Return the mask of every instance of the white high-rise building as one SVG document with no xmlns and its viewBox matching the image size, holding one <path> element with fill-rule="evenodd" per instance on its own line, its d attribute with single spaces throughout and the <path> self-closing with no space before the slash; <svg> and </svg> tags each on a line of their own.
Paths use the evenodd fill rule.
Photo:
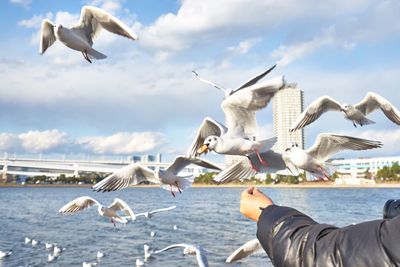
<svg viewBox="0 0 400 267">
<path fill-rule="evenodd" d="M 296 84 L 288 84 L 285 88 L 278 91 L 275 95 L 272 102 L 273 106 L 273 130 L 274 134 L 277 138 L 277 142 L 274 147 L 274 150 L 281 153 L 289 146 L 291 142 L 296 142 L 300 147 L 304 149 L 304 129 L 293 131 L 295 132 L 289 132 L 289 129 L 303 111 L 303 91 L 298 88 Z"/>
</svg>

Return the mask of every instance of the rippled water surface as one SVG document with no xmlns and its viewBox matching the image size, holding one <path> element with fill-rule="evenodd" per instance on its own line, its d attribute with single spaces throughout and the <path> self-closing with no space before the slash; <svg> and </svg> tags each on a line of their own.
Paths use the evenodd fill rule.
<svg viewBox="0 0 400 267">
<path fill-rule="evenodd" d="M 227 256 L 246 241 L 255 238 L 256 225 L 239 214 L 239 202 L 240 192 L 245 188 L 190 188 L 174 199 L 169 192 L 159 188 L 133 188 L 111 193 L 96 193 L 87 188 L 0 188 L 0 250 L 14 249 L 12 255 L 0 261 L 0 266 L 82 266 L 82 262 L 95 262 L 98 249 L 107 254 L 96 266 L 134 266 L 137 258 L 143 259 L 143 245 L 148 244 L 154 249 L 159 249 L 174 243 L 191 243 L 203 246 L 208 252 L 209 266 L 272 266 L 264 252 L 257 254 L 232 264 L 226 264 L 225 260 Z M 382 208 L 387 199 L 400 197 L 400 189 L 274 189 L 262 188 L 277 204 L 291 206 L 309 215 L 318 221 L 343 226 L 354 223 L 381 218 Z M 132 223 L 115 227 L 105 218 L 99 216 L 95 207 L 74 215 L 58 215 L 58 211 L 63 205 L 77 197 L 85 195 L 93 197 L 103 204 L 110 204 L 115 197 L 121 198 L 130 205 L 134 212 L 139 212 L 176 205 L 178 207 L 171 211 L 157 214 L 149 220 L 141 217 Z M 191 256 L 183 256 L 181 248 L 157 255 L 144 264 L 147 266 L 197 266 L 195 258 Z M 48 252 L 44 247 L 44 242 L 55 242 L 66 249 L 55 262 L 47 263 Z M 42 241 L 35 247 L 23 244 L 26 236 Z M 150 237 L 151 230 L 156 233 L 156 237 Z M 178 229 L 174 231 L 173 226 L 177 225 Z"/>
</svg>

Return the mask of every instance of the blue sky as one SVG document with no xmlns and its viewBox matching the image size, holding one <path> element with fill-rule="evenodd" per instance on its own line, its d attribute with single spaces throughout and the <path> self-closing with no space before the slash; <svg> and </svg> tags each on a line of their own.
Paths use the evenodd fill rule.
<svg viewBox="0 0 400 267">
<path fill-rule="evenodd" d="M 271 76 L 284 74 L 288 82 L 296 82 L 304 90 L 306 105 L 321 95 L 328 94 L 342 102 L 358 103 L 368 91 L 377 92 L 399 107 L 400 62 L 400 20 L 400 2 L 393 0 L 306 1 L 284 0 L 279 1 L 229 0 L 136 1 L 128 0 L 57 1 L 37 0 L 7 0 L 0 3 L 2 31 L 0 33 L 0 152 L 35 153 L 79 153 L 117 155 L 152 153 L 160 151 L 168 155 L 184 153 L 190 144 L 196 130 L 206 115 L 223 122 L 223 113 L 219 106 L 223 97 L 220 92 L 196 80 L 190 72 L 195 68 L 202 76 L 228 87 L 235 87 L 277 62 L 278 66 Z M 72 27 L 79 18 L 82 5 L 94 5 L 105 9 L 123 21 L 139 35 L 138 43 L 103 31 L 96 40 L 94 48 L 107 55 L 107 59 L 88 64 L 78 52 L 69 49 L 57 42 L 42 55 L 38 55 L 40 22 L 45 18 Z M 338 113 L 326 114 L 317 122 L 306 128 L 306 147 L 310 146 L 319 132 L 338 132 L 383 141 L 385 145 L 383 149 L 366 153 L 362 155 L 396 155 L 400 137 L 400 130 L 377 111 L 370 116 L 378 124 L 357 130 Z M 256 114 L 264 136 L 272 136 L 272 116 L 270 107 Z M 347 156 L 360 156 L 350 152 Z"/>
</svg>

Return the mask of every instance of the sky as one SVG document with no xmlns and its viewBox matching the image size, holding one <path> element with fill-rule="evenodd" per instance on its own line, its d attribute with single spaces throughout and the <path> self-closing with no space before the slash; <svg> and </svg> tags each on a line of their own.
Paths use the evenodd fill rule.
<svg viewBox="0 0 400 267">
<path fill-rule="evenodd" d="M 61 1 L 39 0 L 6 0 L 0 2 L 1 17 L 0 49 L 0 152 L 24 154 L 33 153 L 53 154 L 138 155 L 160 152 L 168 157 L 185 153 L 203 119 L 207 116 L 224 122 L 224 115 L 220 107 L 223 96 L 221 92 L 195 79 L 191 71 L 195 70 L 203 77 L 229 88 L 234 88 L 273 65 L 279 64 L 270 77 L 284 75 L 288 82 L 296 82 L 304 92 L 306 106 L 319 96 L 329 95 L 343 103 L 358 103 L 369 90 L 378 93 L 400 108 L 400 69 L 400 2 L 393 0 L 305 0 L 301 1 L 289 0 L 175 0 L 97 0 Z M 102 31 L 92 46 L 109 57 L 89 64 L 79 52 L 72 50 L 57 42 L 42 55 L 38 54 L 41 22 L 45 18 L 70 28 L 78 22 L 81 8 L 85 5 L 93 5 L 104 9 L 121 20 L 139 35 L 139 41 L 134 41 Z M 305 128 L 306 148 L 312 145 L 319 132 L 333 132 L 383 141 L 383 149 L 364 152 L 343 153 L 347 157 L 399 155 L 400 129 L 378 111 L 368 116 L 377 124 L 356 129 L 338 113 L 332 112 L 323 115 L 320 120 Z M 272 108 L 268 107 L 256 114 L 262 137 L 272 137 Z"/>
</svg>

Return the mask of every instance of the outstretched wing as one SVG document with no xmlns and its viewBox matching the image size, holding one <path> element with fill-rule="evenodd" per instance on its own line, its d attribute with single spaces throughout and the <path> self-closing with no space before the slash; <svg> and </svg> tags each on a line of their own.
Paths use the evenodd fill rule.
<svg viewBox="0 0 400 267">
<path fill-rule="evenodd" d="M 84 6 L 81 10 L 81 16 L 78 25 L 72 28 L 75 32 L 79 32 L 83 36 L 86 38 L 90 45 L 92 45 L 94 39 L 102 28 L 110 32 L 129 38 L 133 40 L 137 40 L 138 36 L 126 25 L 118 19 L 107 12 L 99 8 L 91 6 Z"/>
<path fill-rule="evenodd" d="M 191 247 L 195 250 L 196 256 L 196 257 L 198 264 L 199 267 L 209 267 L 208 262 L 206 254 L 206 251 L 200 247 L 201 248 L 195 247 Z"/>
<path fill-rule="evenodd" d="M 162 212 L 174 209 L 177 207 L 175 206 L 170 206 L 172 207 L 158 209 L 150 211 L 149 213 L 152 214 L 159 212 Z"/>
<path fill-rule="evenodd" d="M 166 247 L 160 250 L 154 251 L 154 254 L 157 254 L 171 249 L 181 247 L 185 248 L 190 246 L 190 245 L 183 243 L 179 243 L 181 244 L 174 244 Z"/>
<path fill-rule="evenodd" d="M 131 219 L 133 219 L 135 218 L 135 214 L 134 213 L 127 203 L 122 200 L 118 198 L 115 198 L 113 202 L 108 208 L 113 210 L 116 211 L 121 211 L 125 213 L 126 215 L 131 217 Z"/>
<path fill-rule="evenodd" d="M 83 210 L 91 206 L 96 205 L 100 205 L 99 202 L 92 198 L 88 196 L 83 196 L 73 200 L 62 207 L 59 211 L 59 213 L 75 213 Z"/>
<path fill-rule="evenodd" d="M 214 87 L 224 92 L 226 92 L 226 89 L 223 87 L 215 83 L 205 79 L 201 78 L 196 71 L 192 71 L 192 72 L 195 76 L 198 79 L 203 82 L 213 86 Z"/>
<path fill-rule="evenodd" d="M 309 155 L 321 161 L 324 161 L 328 159 L 334 154 L 340 151 L 345 150 L 365 150 L 382 147 L 382 143 L 378 141 L 369 140 L 360 138 L 328 133 L 323 133 L 318 135 L 317 139 L 313 146 L 306 150 Z"/>
<path fill-rule="evenodd" d="M 253 135 L 257 132 L 257 126 L 255 112 L 266 107 L 276 92 L 285 86 L 284 76 L 281 76 L 276 78 L 268 80 L 264 82 L 255 84 L 240 90 L 229 96 L 222 102 L 221 107 L 225 114 L 227 126 L 229 131 L 233 131 L 237 134 L 241 134 L 246 136 Z"/>
<path fill-rule="evenodd" d="M 113 191 L 125 188 L 131 185 L 135 185 L 140 183 L 144 181 L 149 181 L 155 183 L 160 182 L 155 178 L 153 170 L 136 163 L 134 163 L 124 167 L 112 174 L 107 177 L 93 186 L 92 189 L 99 192 L 99 191 L 106 192 Z"/>
<path fill-rule="evenodd" d="M 341 106 L 339 102 L 328 96 L 322 96 L 317 99 L 308 106 L 306 110 L 302 113 L 290 129 L 291 132 L 297 130 L 301 129 L 307 125 L 310 124 L 316 120 L 324 113 L 328 111 L 333 110 L 339 111 L 341 110 Z"/>
<path fill-rule="evenodd" d="M 255 153 L 250 154 L 248 158 L 243 156 L 243 160 L 237 162 L 222 171 L 216 176 L 212 179 L 219 184 L 226 183 L 237 180 L 242 179 L 247 179 L 253 176 L 258 173 L 253 169 L 253 166 L 260 170 L 262 172 L 267 172 L 272 173 L 288 169 L 292 172 L 294 172 L 291 167 L 292 166 L 287 166 L 286 162 L 282 155 L 271 150 L 265 152 L 260 154 L 261 158 L 268 164 L 268 167 L 264 166 L 260 161 Z M 297 175 L 296 171 L 293 175 Z"/>
<path fill-rule="evenodd" d="M 233 91 L 235 92 L 242 89 L 255 84 L 264 77 L 272 71 L 277 65 L 275 64 L 270 68 L 262 73 L 252 78 L 248 81 L 242 85 L 238 88 Z"/>
<path fill-rule="evenodd" d="M 263 248 L 262 247 L 258 239 L 257 238 L 247 242 L 231 254 L 226 260 L 227 263 L 230 263 L 239 260 L 259 251 Z"/>
<path fill-rule="evenodd" d="M 355 105 L 355 108 L 359 110 L 365 115 L 367 115 L 377 109 L 381 109 L 384 113 L 388 119 L 397 124 L 400 125 L 400 113 L 398 109 L 387 100 L 381 96 L 375 93 L 369 91 L 362 101 Z"/>
<path fill-rule="evenodd" d="M 41 33 L 40 44 L 39 53 L 42 54 L 56 41 L 56 38 L 54 33 L 54 29 L 55 25 L 49 20 L 48 19 L 44 19 L 42 22 L 41 29 Z"/>
<path fill-rule="evenodd" d="M 197 152 L 199 148 L 203 145 L 204 141 L 208 136 L 213 135 L 220 136 L 226 133 L 227 132 L 227 128 L 222 124 L 208 117 L 206 117 L 203 121 L 198 130 L 192 144 L 187 153 L 187 157 L 189 158 L 196 157 L 199 155 Z"/>
<path fill-rule="evenodd" d="M 221 170 L 221 167 L 209 161 L 199 158 L 190 158 L 183 156 L 178 156 L 180 157 L 176 157 L 174 162 L 168 167 L 167 171 L 169 171 L 175 174 L 176 175 L 188 165 L 193 164 L 206 168 L 218 170 Z"/>
</svg>

